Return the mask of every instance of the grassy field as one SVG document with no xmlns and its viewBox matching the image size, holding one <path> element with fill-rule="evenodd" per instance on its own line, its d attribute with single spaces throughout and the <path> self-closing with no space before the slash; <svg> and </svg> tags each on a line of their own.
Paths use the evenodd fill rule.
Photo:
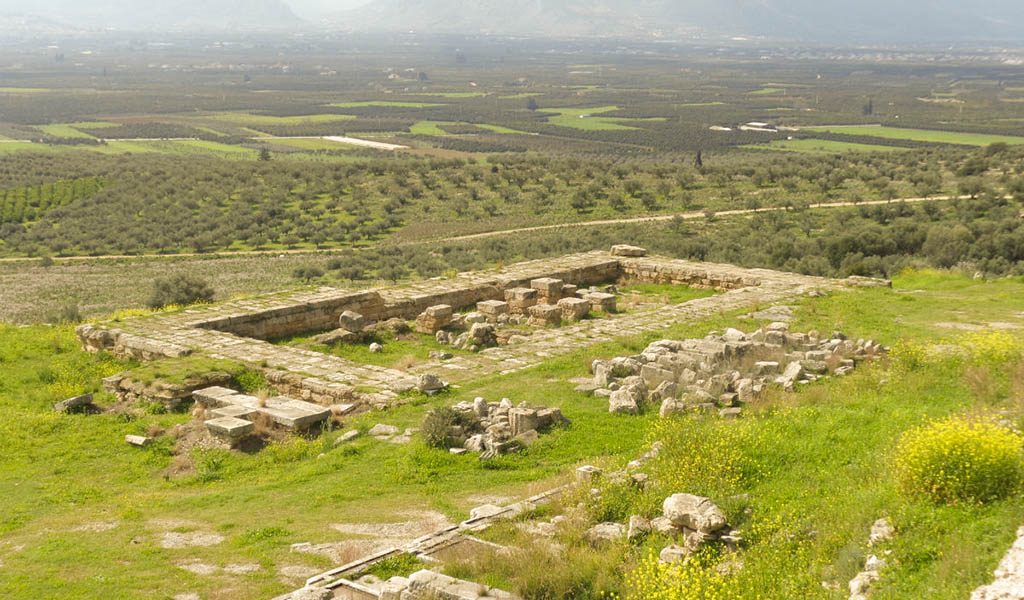
<svg viewBox="0 0 1024 600">
<path fill-rule="evenodd" d="M 794 139 L 790 140 L 775 140 L 766 144 L 746 145 L 745 148 L 756 149 L 766 149 L 790 152 L 810 153 L 815 154 L 857 152 L 887 152 L 900 151 L 906 149 L 893 146 L 876 145 L 828 140 L 806 139 Z"/>
<path fill-rule="evenodd" d="M 623 124 L 630 119 L 625 119 L 599 116 L 602 114 L 615 111 L 620 108 L 616 106 L 605 106 L 592 108 L 545 108 L 544 112 L 556 113 L 556 116 L 548 118 L 548 122 L 557 126 L 590 131 L 619 131 L 636 129 Z"/>
<path fill-rule="evenodd" d="M 410 128 L 410 133 L 415 135 L 438 136 L 442 136 L 440 137 L 451 135 L 439 127 L 441 125 L 450 123 L 448 122 L 430 121 L 419 121 Z"/>
<path fill-rule="evenodd" d="M 94 139 L 94 137 L 75 128 L 73 124 L 52 124 L 50 125 L 44 125 L 36 127 L 44 134 L 55 137 L 63 138 L 86 139 Z"/>
<path fill-rule="evenodd" d="M 172 459 L 165 438 L 143 451 L 124 445 L 123 436 L 187 422 L 187 415 L 153 414 L 127 419 L 112 415 L 57 415 L 48 406 L 69 394 L 98 388 L 99 378 L 125 367 L 120 362 L 78 351 L 69 327 L 0 327 L 0 431 L 7 443 L 0 460 L 0 490 L 7 506 L 0 520 L 1 594 L 7 597 L 43 597 L 59 586 L 63 598 L 168 597 L 187 591 L 222 598 L 265 598 L 301 584 L 304 575 L 334 565 L 324 556 L 292 552 L 291 543 L 359 544 L 343 525 L 406 521 L 428 513 L 458 520 L 485 497 L 515 497 L 556 484 L 581 463 L 620 465 L 637 454 L 652 434 L 669 436 L 670 442 L 727 439 L 714 455 L 693 454 L 699 476 L 686 491 L 749 493 L 746 504 L 724 503 L 734 524 L 752 528 L 738 597 L 834 597 L 819 582 L 851 577 L 872 520 L 887 514 L 898 527 L 890 565 L 878 589 L 879 597 L 959 598 L 984 581 L 1009 544 L 1024 508 L 1020 496 L 985 506 L 936 507 L 903 499 L 895 493 L 887 467 L 892 444 L 901 431 L 928 418 L 957 412 L 1006 409 L 1006 364 L 992 364 L 990 385 L 981 385 L 972 364 L 947 355 L 891 372 L 884 366 L 861 369 L 847 379 L 809 386 L 793 396 L 775 396 L 748 418 L 732 424 L 715 419 L 686 419 L 667 426 L 651 414 L 635 418 L 609 415 L 603 402 L 575 393 L 566 378 L 584 375 L 591 358 L 633 353 L 653 339 L 701 335 L 728 325 L 751 326 L 727 314 L 708 321 L 575 352 L 525 372 L 482 380 L 430 401 L 350 420 L 344 426 L 365 428 L 379 422 L 415 428 L 429 406 L 481 396 L 560 406 L 573 423 L 569 429 L 553 432 L 524 453 L 486 464 L 428 449 L 417 441 L 401 447 L 365 438 L 334 448 L 334 434 L 273 445 L 256 455 L 197 452 L 195 474 L 168 478 L 163 475 Z M 1022 323 L 1018 299 L 1024 288 L 1021 278 L 989 282 L 925 271 L 897 279 L 895 289 L 852 292 L 807 301 L 798 312 L 798 328 L 843 329 L 855 337 L 870 337 L 888 344 L 957 344 L 964 334 L 945 325 L 952 322 L 984 328 L 991 322 Z M 657 539 L 639 547 L 598 551 L 623 556 L 627 572 L 640 564 Z M 212 534 L 209 546 L 163 547 L 175 534 Z M 750 474 L 726 486 L 734 457 L 757 466 Z M 603 579 L 609 592 L 627 589 L 613 572 Z M 574 546 L 570 554 L 580 560 L 594 551 Z M 790 535 L 760 537 L 752 531 L 789 531 Z M 232 565 L 253 565 L 251 573 L 231 573 Z M 572 560 L 550 574 L 576 568 Z M 203 564 L 206 576 L 186 569 Z M 513 574 L 492 576 L 515 583 Z"/>
<path fill-rule="evenodd" d="M 1014 145 L 1024 144 L 1024 137 L 1005 135 L 995 135 L 945 131 L 866 125 L 846 125 L 842 126 L 822 126 L 806 127 L 801 129 L 813 131 L 823 131 L 831 133 L 873 137 L 896 140 L 905 140 L 973 146 L 985 146 L 998 142 Z"/>
</svg>

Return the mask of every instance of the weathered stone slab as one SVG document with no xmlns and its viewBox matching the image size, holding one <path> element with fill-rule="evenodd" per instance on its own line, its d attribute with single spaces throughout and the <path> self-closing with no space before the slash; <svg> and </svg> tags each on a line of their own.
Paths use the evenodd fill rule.
<svg viewBox="0 0 1024 600">
<path fill-rule="evenodd" d="M 255 427 L 254 423 L 243 419 L 229 416 L 206 420 L 204 424 L 210 432 L 217 436 L 231 440 L 237 440 L 253 432 Z"/>
<path fill-rule="evenodd" d="M 227 417 L 233 417 L 239 419 L 251 420 L 257 414 L 257 410 L 253 408 L 237 405 L 228 405 L 213 409 L 209 412 L 214 418 Z"/>
<path fill-rule="evenodd" d="M 194 400 L 203 406 L 216 408 L 228 404 L 227 397 L 235 396 L 240 393 L 231 389 L 219 386 L 214 386 L 194 391 L 192 394 Z"/>
</svg>

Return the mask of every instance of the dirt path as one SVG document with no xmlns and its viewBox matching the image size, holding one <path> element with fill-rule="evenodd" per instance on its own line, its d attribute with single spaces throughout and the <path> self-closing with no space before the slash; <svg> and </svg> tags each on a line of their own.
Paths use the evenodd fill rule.
<svg viewBox="0 0 1024 600">
<path fill-rule="evenodd" d="M 544 225 L 403 242 L 392 244 L 381 242 L 355 249 L 381 247 L 410 246 L 456 242 L 536 232 L 584 227 L 595 227 L 622 224 L 634 224 L 671 221 L 677 217 L 687 221 L 706 219 L 709 215 L 701 211 L 674 214 Z M 237 257 L 271 255 L 328 255 L 353 248 L 349 247 L 317 250 L 309 249 L 262 250 L 223 252 L 164 254 L 54 257 L 55 262 L 89 261 L 107 259 L 152 259 L 210 257 Z M 970 199 L 970 196 L 954 196 L 944 195 L 940 196 L 849 202 L 816 203 L 808 205 L 807 209 L 832 209 L 862 206 L 872 206 L 896 203 L 919 203 L 945 201 L 956 199 Z M 768 207 L 755 209 L 738 209 L 713 212 L 713 217 L 749 216 L 754 214 L 789 211 L 789 207 Z M 39 258 L 0 258 L 0 263 L 35 261 Z"/>
</svg>

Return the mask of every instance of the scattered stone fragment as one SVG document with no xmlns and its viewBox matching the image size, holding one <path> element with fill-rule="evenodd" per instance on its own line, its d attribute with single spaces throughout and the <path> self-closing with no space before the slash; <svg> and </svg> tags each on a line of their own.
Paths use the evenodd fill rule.
<svg viewBox="0 0 1024 600">
<path fill-rule="evenodd" d="M 437 376 L 432 374 L 424 374 L 419 377 L 417 384 L 417 390 L 428 395 L 432 395 L 444 390 L 448 385 Z"/>
<path fill-rule="evenodd" d="M 374 353 L 379 353 L 383 352 L 383 346 L 379 343 L 374 342 L 369 345 L 369 352 Z"/>
<path fill-rule="evenodd" d="M 630 517 L 628 525 L 627 535 L 627 539 L 631 541 L 641 538 L 649 532 L 652 527 L 649 520 L 641 516 L 634 515 Z"/>
<path fill-rule="evenodd" d="M 584 465 L 576 469 L 575 476 L 577 483 L 581 484 L 587 487 L 593 487 L 596 483 L 602 473 L 601 469 L 595 466 L 589 465 Z"/>
<path fill-rule="evenodd" d="M 621 244 L 612 246 L 611 251 L 611 256 L 630 257 L 643 257 L 647 255 L 647 250 L 641 247 Z"/>
<path fill-rule="evenodd" d="M 660 562 L 670 564 L 683 562 L 691 553 L 691 551 L 684 547 L 673 544 L 662 549 L 659 555 Z"/>
<path fill-rule="evenodd" d="M 600 543 L 621 540 L 626 534 L 626 527 L 619 523 L 609 522 L 604 522 L 591 527 L 583 536 L 589 541 L 593 543 Z"/>
<path fill-rule="evenodd" d="M 346 331 L 357 334 L 362 333 L 367 324 L 365 318 L 360 314 L 353 311 L 344 311 L 339 318 L 339 327 Z"/>
<path fill-rule="evenodd" d="M 136 435 L 126 435 L 125 438 L 126 443 L 139 447 L 145 447 L 151 443 L 152 439 L 148 437 Z"/>
<path fill-rule="evenodd" d="M 360 436 L 360 430 L 349 430 L 344 433 L 337 438 L 334 443 L 334 446 L 338 446 L 353 440 Z"/>
<path fill-rule="evenodd" d="M 377 424 L 368 431 L 368 435 L 375 437 L 390 437 L 399 434 L 400 430 L 398 427 L 384 424 Z"/>
<path fill-rule="evenodd" d="M 880 518 L 872 525 L 869 538 L 869 545 L 873 546 L 891 540 L 895 533 L 895 530 L 887 518 Z"/>
<path fill-rule="evenodd" d="M 54 404 L 53 410 L 57 412 L 62 412 L 66 413 L 81 410 L 93 405 L 93 394 L 89 393 L 87 394 L 81 395 L 69 398 Z"/>
<path fill-rule="evenodd" d="M 690 494 L 675 494 L 667 498 L 663 503 L 663 515 L 678 528 L 684 528 L 707 534 L 715 533 L 725 527 L 727 522 L 724 514 L 709 498 L 697 496 Z"/>
</svg>

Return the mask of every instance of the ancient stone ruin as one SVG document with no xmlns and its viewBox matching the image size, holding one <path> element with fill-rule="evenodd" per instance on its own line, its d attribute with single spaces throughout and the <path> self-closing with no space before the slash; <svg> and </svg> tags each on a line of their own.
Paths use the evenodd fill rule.
<svg viewBox="0 0 1024 600">
<path fill-rule="evenodd" d="M 497 402 L 490 402 L 478 397 L 472 402 L 459 403 L 453 407 L 462 417 L 462 425 L 454 426 L 449 434 L 452 441 L 451 452 L 458 455 L 467 452 L 478 453 L 484 459 L 507 453 L 530 445 L 539 439 L 540 433 L 553 427 L 569 425 L 569 421 L 558 408 L 531 407 L 524 403 L 514 406 L 507 398 Z"/>
<path fill-rule="evenodd" d="M 858 278 L 836 280 L 763 270 L 652 257 L 639 247 L 616 247 L 613 252 L 591 252 L 506 266 L 502 270 L 460 274 L 455 277 L 354 292 L 329 288 L 263 296 L 79 327 L 77 334 L 84 348 L 147 361 L 194 355 L 240 362 L 260 372 L 277 394 L 320 405 L 351 404 L 370 408 L 402 403 L 404 394 L 416 389 L 421 375 L 432 375 L 453 383 L 527 368 L 585 345 L 595 344 L 745 307 L 774 304 L 812 293 L 826 293 L 854 286 L 887 285 L 881 281 Z M 403 329 L 412 321 L 417 331 L 434 335 L 442 331 L 450 344 L 478 353 L 443 358 L 443 352 L 431 360 L 402 369 L 363 364 L 303 347 L 273 343 L 294 336 L 320 335 L 323 343 L 365 342 L 364 336 L 382 328 Z M 661 306 L 645 306 L 623 314 L 616 311 L 615 285 L 623 280 L 711 288 L 721 292 L 716 296 Z M 192 390 L 175 390 L 176 397 L 187 399 Z"/>
<path fill-rule="evenodd" d="M 819 332 L 791 333 L 786 323 L 774 322 L 749 334 L 731 328 L 723 334 L 679 341 L 665 340 L 654 342 L 638 355 L 596 361 L 592 364 L 593 382 L 577 388 L 609 399 L 609 412 L 636 415 L 645 404 L 658 405 L 661 417 L 691 411 L 717 411 L 721 417 L 734 417 L 740 414 L 744 405 L 757 400 L 769 386 L 775 385 L 789 391 L 800 385 L 831 375 L 841 376 L 850 373 L 858 363 L 877 358 L 885 353 L 885 348 L 870 340 L 850 340 L 839 331 L 823 337 Z"/>
<path fill-rule="evenodd" d="M 217 386 L 195 391 L 193 396 L 197 403 L 206 409 L 209 418 L 204 421 L 205 427 L 215 436 L 234 446 L 255 432 L 256 423 L 263 418 L 268 425 L 282 428 L 289 431 L 303 431 L 324 423 L 332 414 L 330 409 L 311 403 L 280 396 L 261 398 L 240 393 L 227 388 Z"/>
</svg>

